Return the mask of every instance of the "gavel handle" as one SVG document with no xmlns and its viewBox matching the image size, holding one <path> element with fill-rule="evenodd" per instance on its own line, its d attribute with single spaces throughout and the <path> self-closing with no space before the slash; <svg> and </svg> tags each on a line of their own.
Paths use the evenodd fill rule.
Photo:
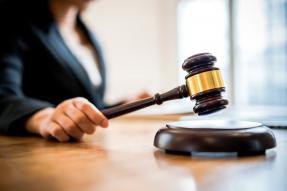
<svg viewBox="0 0 287 191">
<path fill-rule="evenodd" d="M 159 105 L 166 101 L 171 100 L 184 98 L 189 96 L 188 91 L 186 85 L 182 85 L 167 92 L 162 94 L 157 93 L 154 97 L 152 97 L 144 99 L 130 103 L 117 106 L 107 109 L 102 110 L 101 112 L 109 119 L 117 117 L 128 113 L 142 109 L 155 104 Z"/>
</svg>

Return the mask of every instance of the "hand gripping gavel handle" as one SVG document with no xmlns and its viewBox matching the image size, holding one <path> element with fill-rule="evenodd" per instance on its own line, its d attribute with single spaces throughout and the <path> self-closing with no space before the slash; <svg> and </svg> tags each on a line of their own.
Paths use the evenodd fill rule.
<svg viewBox="0 0 287 191">
<path fill-rule="evenodd" d="M 171 100 L 184 98 L 189 96 L 187 88 L 184 84 L 167 92 L 162 94 L 157 93 L 154 97 L 152 97 L 144 99 L 130 103 L 117 106 L 107 109 L 102 110 L 101 112 L 109 119 L 117 117 L 128 113 L 142 109 L 155 104 L 159 105 L 166 101 Z"/>
</svg>

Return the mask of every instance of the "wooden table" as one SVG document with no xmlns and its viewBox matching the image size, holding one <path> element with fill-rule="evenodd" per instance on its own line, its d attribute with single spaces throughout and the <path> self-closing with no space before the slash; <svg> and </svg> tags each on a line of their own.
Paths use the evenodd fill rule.
<svg viewBox="0 0 287 191">
<path fill-rule="evenodd" d="M 98 191 L 151 191 L 155 190 L 170 191 L 190 191 L 195 190 L 204 191 L 208 190 L 225 191 L 255 191 L 260 190 L 287 191 L 287 130 L 274 130 L 278 145 L 275 149 L 270 150 L 263 156 L 240 157 L 232 156 L 225 157 L 219 156 L 208 157 L 204 156 L 182 156 L 166 154 L 153 147 L 153 141 L 156 131 L 163 126 L 169 120 L 154 119 L 150 120 L 124 117 L 112 120 L 110 128 L 106 130 L 99 129 L 95 135 L 85 137 L 81 143 L 58 143 L 44 140 L 37 137 L 12 137 L 0 136 L 0 191 L 13 190 L 42 191 L 46 190 L 53 191 L 57 190 L 66 191 L 80 190 L 87 191 L 93 190 Z"/>
</svg>

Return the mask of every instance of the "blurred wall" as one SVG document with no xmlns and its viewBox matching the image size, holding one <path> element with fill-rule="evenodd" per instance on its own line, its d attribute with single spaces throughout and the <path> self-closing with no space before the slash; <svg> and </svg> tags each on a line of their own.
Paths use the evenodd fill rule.
<svg viewBox="0 0 287 191">
<path fill-rule="evenodd" d="M 177 0 L 97 0 L 87 11 L 84 15 L 84 18 L 91 30 L 95 31 L 104 49 L 108 72 L 108 78 L 107 101 L 113 102 L 126 96 L 134 95 L 139 91 L 145 89 L 153 93 L 170 89 L 178 84 L 177 51 L 177 46 L 176 33 L 177 29 L 176 18 Z"/>
</svg>

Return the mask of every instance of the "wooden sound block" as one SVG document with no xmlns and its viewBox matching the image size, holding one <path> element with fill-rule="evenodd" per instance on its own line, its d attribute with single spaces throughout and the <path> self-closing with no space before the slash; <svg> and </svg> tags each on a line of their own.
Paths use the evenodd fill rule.
<svg viewBox="0 0 287 191">
<path fill-rule="evenodd" d="M 166 127 L 161 129 L 156 133 L 154 141 L 154 146 L 167 152 L 182 154 L 192 154 L 192 152 L 236 152 L 240 155 L 250 155 L 265 154 L 265 150 L 276 147 L 276 141 L 273 132 L 267 127 L 259 123 L 246 121 L 218 120 L 196 120 L 192 121 L 181 121 L 167 124 Z"/>
</svg>

